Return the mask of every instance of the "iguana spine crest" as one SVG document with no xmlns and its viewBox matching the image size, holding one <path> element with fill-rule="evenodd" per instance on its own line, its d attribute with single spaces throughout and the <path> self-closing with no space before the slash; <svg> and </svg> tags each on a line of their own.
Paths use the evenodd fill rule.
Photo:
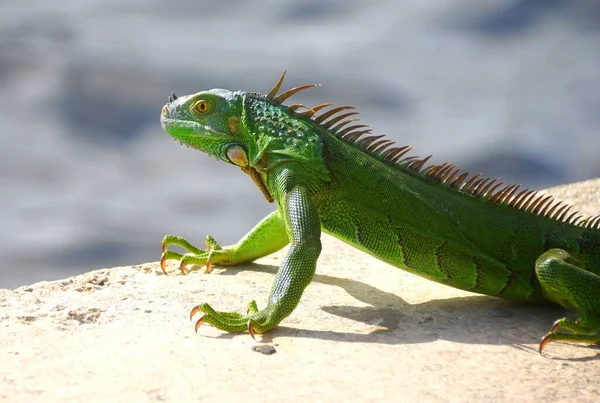
<svg viewBox="0 0 600 403">
<path fill-rule="evenodd" d="M 481 177 L 481 172 L 474 175 L 448 163 L 424 166 L 431 157 L 404 156 L 411 150 L 411 146 L 395 147 L 396 143 L 388 139 L 382 139 L 385 135 L 371 135 L 363 137 L 373 131 L 363 124 L 347 125 L 360 120 L 354 116 L 358 114 L 353 106 L 340 106 L 318 113 L 334 104 L 324 103 L 311 108 L 298 103 L 287 107 L 288 111 L 311 120 L 320 127 L 346 142 L 359 147 L 366 152 L 384 161 L 455 190 L 460 191 L 496 204 L 503 204 L 518 210 L 584 228 L 600 229 L 600 215 L 586 218 L 566 204 L 542 193 L 525 188 L 517 194 L 520 184 L 505 184 L 497 178 Z M 275 105 L 280 105 L 287 99 L 301 91 L 318 86 L 320 84 L 310 84 L 298 86 L 277 95 L 286 75 L 285 71 L 272 89 L 265 97 Z M 297 112 L 303 107 L 307 111 Z M 340 113 L 351 109 L 352 112 Z M 173 93 L 172 98 L 177 99 Z"/>
</svg>

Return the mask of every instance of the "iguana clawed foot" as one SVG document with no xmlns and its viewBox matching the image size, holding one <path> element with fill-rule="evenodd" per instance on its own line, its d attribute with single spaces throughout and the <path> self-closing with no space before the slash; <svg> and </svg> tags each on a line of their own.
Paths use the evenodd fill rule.
<svg viewBox="0 0 600 403">
<path fill-rule="evenodd" d="M 201 249 L 193 245 L 183 238 L 171 235 L 166 235 L 162 242 L 162 253 L 160 261 L 160 267 L 164 274 L 167 274 L 165 266 L 167 260 L 179 260 L 179 270 L 185 275 L 189 273 L 186 266 L 193 265 L 206 266 L 205 272 L 209 274 L 212 270 L 212 257 L 215 251 L 223 251 L 222 247 L 209 235 L 206 239 L 206 250 Z M 168 250 L 169 245 L 177 245 L 190 252 L 185 254 Z"/>
<path fill-rule="evenodd" d="M 248 331 L 254 340 L 256 332 L 261 333 L 270 329 L 276 325 L 269 325 L 270 317 L 268 308 L 262 311 L 258 310 L 257 305 L 255 301 L 251 301 L 248 306 L 247 310 L 247 314 L 242 314 L 235 312 L 223 312 L 214 310 L 209 304 L 205 303 L 199 305 L 193 308 L 190 312 L 190 321 L 197 313 L 201 312 L 202 316 L 196 321 L 195 328 L 196 333 L 202 324 L 208 324 L 218 329 L 233 333 L 240 333 Z"/>
<path fill-rule="evenodd" d="M 589 321 L 584 318 L 581 318 L 577 321 L 573 321 L 567 318 L 562 318 L 555 321 L 551 329 L 542 339 L 539 345 L 539 353 L 541 354 L 548 343 L 556 341 L 565 341 L 570 343 L 593 344 L 600 343 L 600 328 L 597 326 L 593 326 Z M 559 331 L 559 329 L 568 330 L 570 333 Z"/>
<path fill-rule="evenodd" d="M 207 303 L 200 304 L 192 309 L 190 313 L 190 321 L 198 312 L 203 314 L 196 322 L 195 327 L 196 333 L 202 324 L 207 324 L 219 329 L 229 332 L 240 333 L 248 331 L 253 338 L 256 332 L 262 333 L 273 328 L 287 315 L 281 312 L 281 306 L 277 304 L 271 304 L 266 309 L 259 311 L 256 302 L 252 301 L 248 305 L 246 314 L 231 312 L 216 311 Z M 200 249 L 181 237 L 168 235 L 163 239 L 162 246 L 163 251 L 160 262 L 161 270 L 167 275 L 165 266 L 167 260 L 179 260 L 179 268 L 184 275 L 189 273 L 186 267 L 190 265 L 206 266 L 206 272 L 210 273 L 212 263 L 221 264 L 234 264 L 239 261 L 239 254 L 230 248 L 224 249 L 209 235 L 206 239 L 206 250 Z M 185 249 L 189 253 L 181 253 L 168 250 L 169 245 L 177 245 Z"/>
</svg>

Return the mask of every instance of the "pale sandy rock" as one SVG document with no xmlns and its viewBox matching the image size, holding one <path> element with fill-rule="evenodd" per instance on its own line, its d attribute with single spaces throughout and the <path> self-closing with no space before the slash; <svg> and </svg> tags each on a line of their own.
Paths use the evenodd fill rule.
<svg viewBox="0 0 600 403">
<path fill-rule="evenodd" d="M 539 340 L 555 319 L 567 313 L 563 309 L 519 304 L 460 291 L 421 279 L 373 259 L 326 235 L 323 254 L 313 283 L 307 289 L 298 309 L 275 330 L 254 340 L 247 334 L 229 335 L 203 325 L 196 336 L 186 315 L 196 303 L 208 301 L 218 309 L 243 311 L 248 301 L 255 298 L 263 306 L 274 274 L 282 258 L 283 251 L 253 264 L 227 269 L 216 268 L 209 276 L 199 270 L 182 277 L 173 265 L 170 276 L 163 275 L 156 263 L 100 270 L 60 281 L 39 283 L 14 290 L 0 290 L 0 401 L 17 402 L 171 401 L 389 401 L 464 402 L 468 401 L 533 402 L 600 402 L 600 364 L 598 347 L 580 347 L 557 343 L 549 345 L 546 358 L 536 353 Z M 576 205 L 585 214 L 600 214 L 600 179 L 550 190 Z M 251 350 L 254 345 L 274 346 L 276 353 L 268 356 Z"/>
</svg>

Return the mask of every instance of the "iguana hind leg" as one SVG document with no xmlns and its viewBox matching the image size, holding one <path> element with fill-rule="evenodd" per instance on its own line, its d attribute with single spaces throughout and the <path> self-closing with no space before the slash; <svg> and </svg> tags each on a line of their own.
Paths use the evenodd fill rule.
<svg viewBox="0 0 600 403">
<path fill-rule="evenodd" d="M 583 268 L 569 253 L 561 249 L 551 249 L 540 256 L 536 263 L 536 273 L 544 297 L 565 307 L 576 309 L 582 315 L 576 322 L 566 318 L 558 319 L 547 334 L 543 337 L 539 346 L 540 355 L 548 343 L 554 341 L 564 341 L 572 343 L 594 344 L 600 342 L 600 276 Z"/>
</svg>

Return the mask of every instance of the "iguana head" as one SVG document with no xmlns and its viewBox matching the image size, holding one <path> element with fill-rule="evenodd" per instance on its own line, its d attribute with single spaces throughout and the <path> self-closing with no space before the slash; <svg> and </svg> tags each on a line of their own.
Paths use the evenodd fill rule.
<svg viewBox="0 0 600 403">
<path fill-rule="evenodd" d="M 167 104 L 161 110 L 161 123 L 165 131 L 176 140 L 185 145 L 203 151 L 220 159 L 241 166 L 247 166 L 247 152 L 241 152 L 248 140 L 240 136 L 240 118 L 242 114 L 242 98 L 241 93 L 218 89 L 214 89 L 182 97 L 178 97 L 172 93 Z"/>
<path fill-rule="evenodd" d="M 269 94 L 264 95 L 259 93 L 216 89 L 201 92 L 191 95 L 179 97 L 172 93 L 167 104 L 162 108 L 161 123 L 165 131 L 175 139 L 188 146 L 205 152 L 227 162 L 238 166 L 251 177 L 263 192 L 269 201 L 274 200 L 265 183 L 269 170 L 283 163 L 292 161 L 302 168 L 308 170 L 313 178 L 328 180 L 327 172 L 322 161 L 322 143 L 318 133 L 317 125 L 309 118 L 296 113 L 288 107 L 281 105 L 281 101 L 301 90 L 315 85 L 308 85 L 296 88 L 276 96 L 283 77 Z"/>
</svg>

